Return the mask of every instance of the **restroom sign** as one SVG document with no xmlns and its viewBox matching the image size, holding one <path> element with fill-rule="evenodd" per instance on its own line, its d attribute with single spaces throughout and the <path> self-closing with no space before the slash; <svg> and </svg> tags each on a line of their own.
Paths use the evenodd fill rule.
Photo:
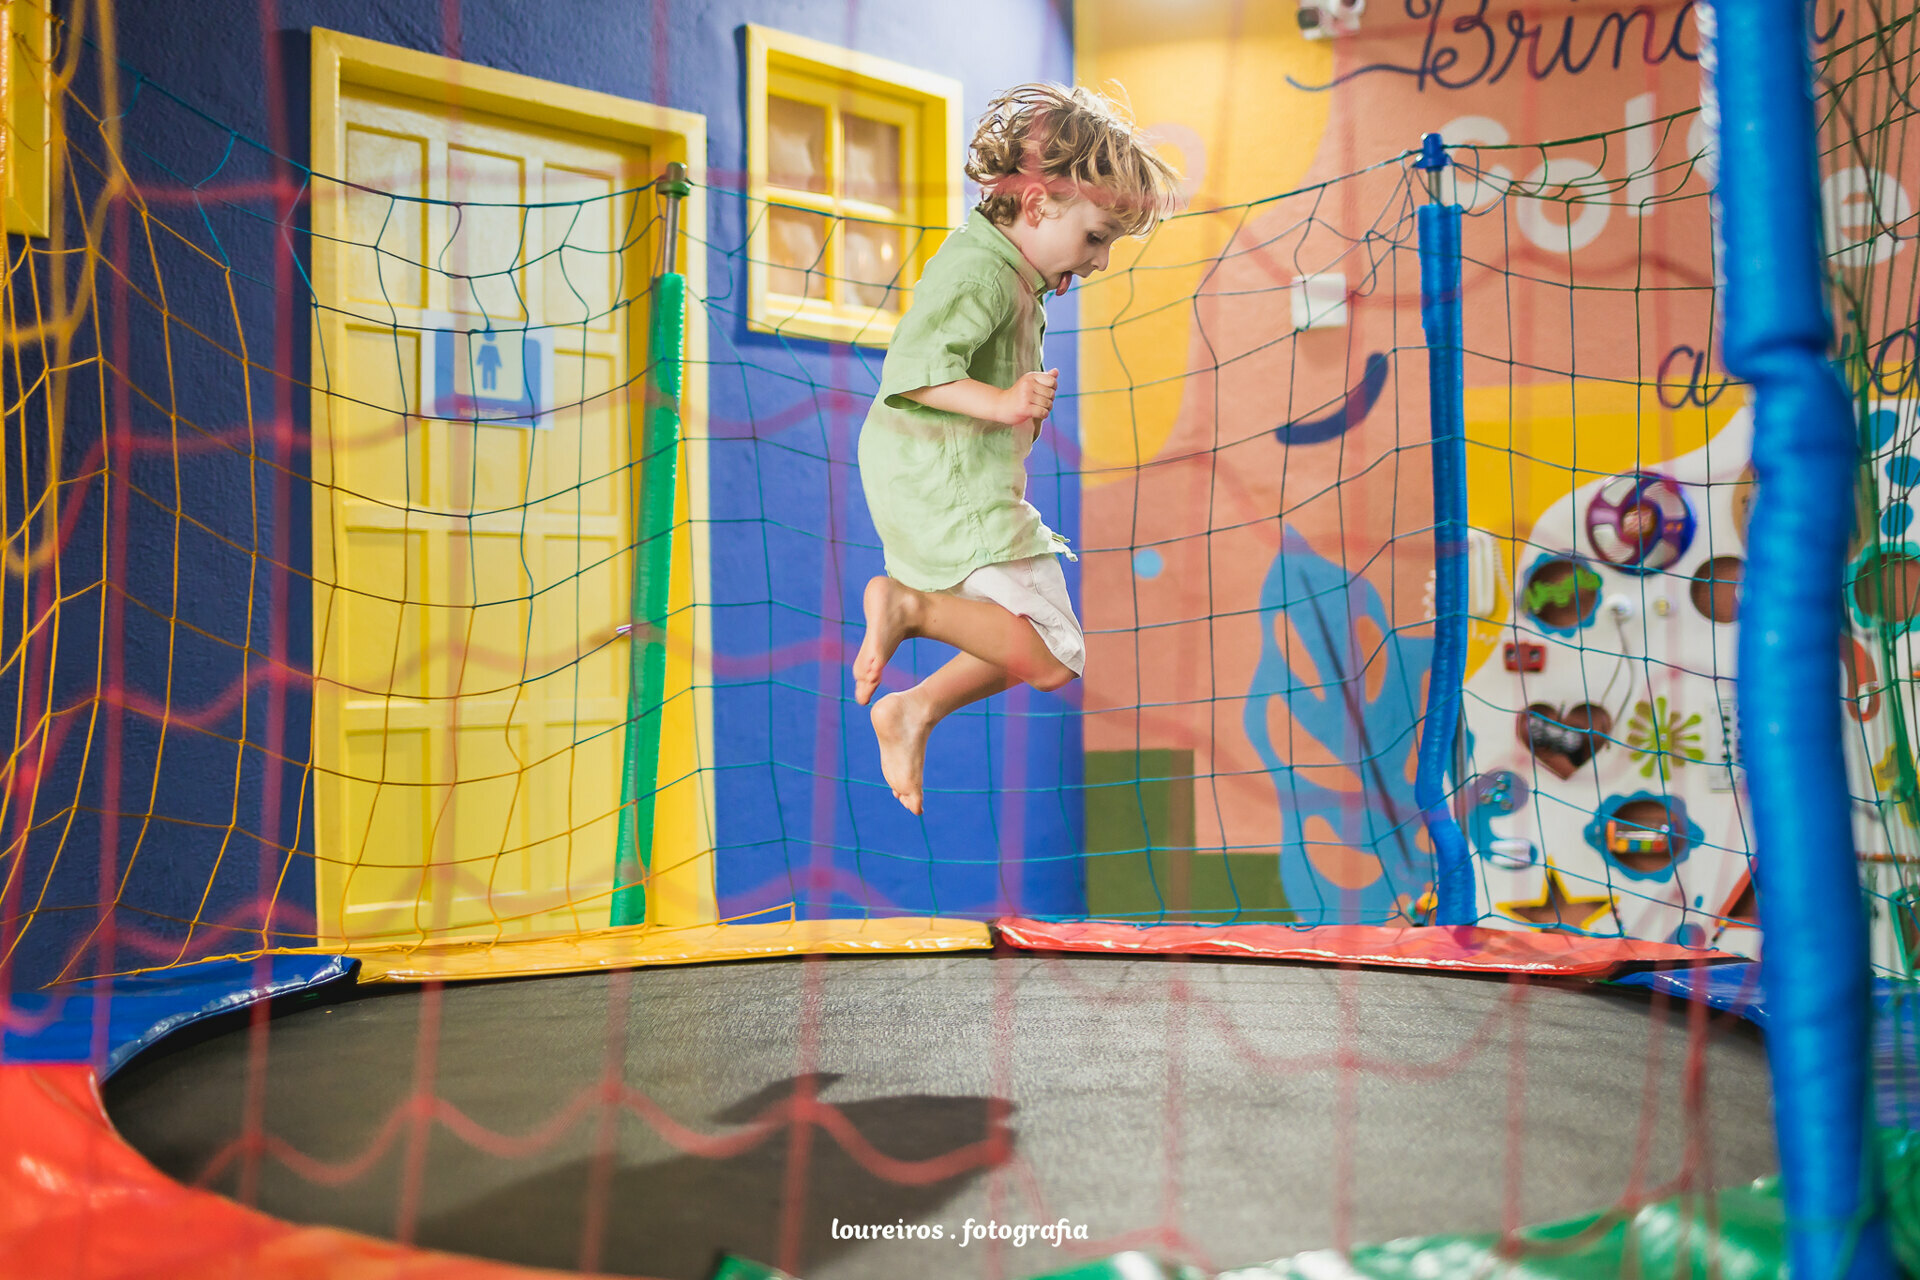
<svg viewBox="0 0 1920 1280">
<path fill-rule="evenodd" d="M 442 317 L 441 326 L 428 330 L 431 341 L 422 398 L 427 416 L 493 426 L 545 427 L 551 425 L 553 373 L 552 335 L 543 330 L 476 328 L 469 318 Z"/>
</svg>

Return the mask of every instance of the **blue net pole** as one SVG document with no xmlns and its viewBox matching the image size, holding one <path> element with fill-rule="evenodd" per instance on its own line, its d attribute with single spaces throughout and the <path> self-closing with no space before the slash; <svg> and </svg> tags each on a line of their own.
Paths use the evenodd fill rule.
<svg viewBox="0 0 1920 1280">
<path fill-rule="evenodd" d="M 1848 394 L 1827 358 L 1833 329 L 1825 303 L 1808 16 L 1805 0 L 1742 0 L 1701 10 L 1705 110 L 1718 134 L 1725 365 L 1752 386 L 1758 496 L 1751 519 L 1739 645 L 1739 718 L 1748 772 L 1769 1027 L 1767 1038 L 1792 1274 L 1802 1280 L 1896 1275 L 1868 1132 L 1871 990 L 1867 920 L 1853 844 L 1836 663 L 1842 632 L 1842 583 L 1853 512 L 1857 438 Z"/>
<path fill-rule="evenodd" d="M 1435 644 L 1417 762 L 1414 794 L 1436 855 L 1435 923 L 1466 926 L 1476 919 L 1468 844 L 1450 808 L 1444 779 L 1457 737 L 1469 639 L 1461 275 L 1461 206 L 1439 202 L 1440 176 L 1448 162 L 1439 134 L 1426 134 L 1417 167 L 1428 175 L 1433 201 L 1417 210 L 1422 324 L 1428 350 L 1435 540 Z"/>
</svg>

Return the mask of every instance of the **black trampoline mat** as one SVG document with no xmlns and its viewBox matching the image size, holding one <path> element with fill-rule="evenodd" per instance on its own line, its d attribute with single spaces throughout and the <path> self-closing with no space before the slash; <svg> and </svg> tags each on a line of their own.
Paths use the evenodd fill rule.
<svg viewBox="0 0 1920 1280">
<path fill-rule="evenodd" d="M 308 1181 L 268 1154 L 244 1183 L 237 1163 L 206 1184 L 284 1218 L 394 1237 L 404 1201 L 416 1205 L 414 1244 L 573 1270 L 600 1187 L 600 1270 L 702 1280 L 719 1250 L 779 1263 L 783 1238 L 799 1242 L 789 1261 L 806 1280 L 1030 1276 L 1129 1246 L 1218 1269 L 1346 1243 L 1546 1221 L 1618 1204 L 1637 1172 L 1642 1196 L 1676 1176 L 1690 1142 L 1703 1158 L 1695 1185 L 1737 1185 L 1775 1170 L 1763 1045 L 1752 1027 L 1715 1015 L 1702 1047 L 1701 1109 L 1683 1107 L 1691 1007 L 1575 984 L 1259 962 L 958 954 L 763 961 L 424 988 L 364 989 L 366 996 L 277 1016 L 268 1025 L 262 1129 L 311 1158 L 338 1163 L 364 1152 L 426 1072 L 436 1095 L 485 1128 L 516 1137 L 543 1130 L 622 1059 L 626 1084 L 702 1137 L 734 1135 L 805 1076 L 879 1154 L 919 1162 L 984 1142 L 999 1116 L 1012 1137 L 1007 1157 L 910 1186 L 872 1173 L 823 1128 L 782 1129 L 721 1158 L 682 1153 L 630 1110 L 609 1124 L 597 1103 L 561 1133 L 511 1157 L 476 1148 L 439 1124 L 418 1144 L 409 1129 L 359 1175 L 337 1187 Z M 128 1140 L 170 1176 L 193 1183 L 244 1129 L 251 1037 L 246 1027 L 148 1053 L 106 1086 L 109 1115 Z M 955 1245 L 966 1219 L 1035 1225 L 1063 1218 L 1092 1237 L 1086 1244 Z M 941 1224 L 942 1242 L 832 1239 L 840 1224 Z M 791 1176 L 796 1145 L 805 1147 L 805 1179 Z"/>
</svg>

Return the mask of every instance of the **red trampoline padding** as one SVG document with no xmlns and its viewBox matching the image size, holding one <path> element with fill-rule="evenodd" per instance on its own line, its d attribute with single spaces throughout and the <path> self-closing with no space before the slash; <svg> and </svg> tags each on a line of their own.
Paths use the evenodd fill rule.
<svg viewBox="0 0 1920 1280">
<path fill-rule="evenodd" d="M 1136 925 L 1113 921 L 1049 922 L 1010 917 L 995 921 L 994 928 L 1011 945 L 1037 951 L 1185 954 L 1350 963 L 1425 969 L 1590 976 L 1606 974 L 1624 965 L 1735 961 L 1742 958 L 1726 953 L 1633 939 L 1592 937 L 1554 932 L 1492 929 L 1475 926 L 1387 926 L 1343 925 L 1294 928 L 1283 925 Z"/>
<path fill-rule="evenodd" d="M 115 1133 L 102 1107 L 91 1066 L 0 1064 L 0 1280 L 211 1280 L 528 1280 L 561 1274 L 425 1251 L 330 1228 L 298 1226 L 255 1212 L 214 1193 L 185 1187 L 153 1168 Z"/>
</svg>

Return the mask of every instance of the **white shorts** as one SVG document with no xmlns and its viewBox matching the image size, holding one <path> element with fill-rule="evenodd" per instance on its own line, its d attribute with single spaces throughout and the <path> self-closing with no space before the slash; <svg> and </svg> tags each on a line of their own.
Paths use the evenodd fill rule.
<svg viewBox="0 0 1920 1280">
<path fill-rule="evenodd" d="M 957 597 L 994 603 L 1029 621 L 1052 654 L 1079 677 L 1083 672 L 1085 656 L 1084 632 L 1071 604 L 1063 572 L 1056 554 L 1044 554 L 1020 560 L 991 564 L 975 570 L 946 593 Z"/>
</svg>

